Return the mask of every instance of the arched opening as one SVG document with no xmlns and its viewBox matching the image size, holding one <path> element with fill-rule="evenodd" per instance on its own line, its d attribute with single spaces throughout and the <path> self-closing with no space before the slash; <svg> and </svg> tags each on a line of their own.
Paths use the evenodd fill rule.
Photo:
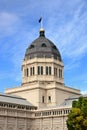
<svg viewBox="0 0 87 130">
<path fill-rule="evenodd" d="M 30 49 L 34 48 L 34 45 L 32 45 L 28 48 Z"/>
<path fill-rule="evenodd" d="M 42 47 L 47 47 L 45 43 L 44 44 L 43 42 Z"/>
</svg>

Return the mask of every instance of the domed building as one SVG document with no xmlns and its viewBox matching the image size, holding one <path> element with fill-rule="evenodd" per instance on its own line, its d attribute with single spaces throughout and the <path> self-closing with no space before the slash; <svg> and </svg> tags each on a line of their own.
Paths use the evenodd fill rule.
<svg viewBox="0 0 87 130">
<path fill-rule="evenodd" d="M 32 59 L 36 57 L 39 58 L 45 58 L 43 57 L 47 58 L 50 58 L 55 57 L 53 58 L 59 60 L 57 61 L 62 61 L 61 56 L 59 51 L 52 41 L 51 41 L 45 37 L 45 33 L 44 29 L 40 29 L 40 33 L 39 38 L 38 38 L 31 43 L 31 44 L 27 49 L 25 55 L 25 59 L 28 59 L 26 60 L 31 59 Z"/>
<path fill-rule="evenodd" d="M 16 115 L 10 118 L 12 118 L 16 117 L 15 123 L 19 122 L 18 126 L 16 123 L 16 127 L 16 128 L 10 130 L 59 130 L 67 130 L 66 123 L 67 116 L 70 111 L 71 106 L 71 102 L 69 102 L 70 97 L 75 97 L 75 96 L 79 97 L 81 95 L 79 90 L 65 86 L 64 81 L 64 66 L 61 55 L 56 45 L 51 41 L 45 37 L 45 31 L 42 27 L 39 32 L 39 37 L 32 42 L 26 50 L 24 58 L 22 64 L 22 82 L 20 87 L 11 88 L 5 90 L 6 95 L 2 95 L 9 98 L 9 103 L 13 101 L 15 105 L 14 109 L 12 104 L 12 108 L 11 112 L 13 115 L 13 111 L 16 107 Z M 20 123 L 21 127 L 18 127 Z M 14 100 L 15 100 L 17 101 L 15 103 Z M 17 102 L 19 103 L 17 106 Z M 12 96 L 15 95 L 17 96 Z"/>
</svg>

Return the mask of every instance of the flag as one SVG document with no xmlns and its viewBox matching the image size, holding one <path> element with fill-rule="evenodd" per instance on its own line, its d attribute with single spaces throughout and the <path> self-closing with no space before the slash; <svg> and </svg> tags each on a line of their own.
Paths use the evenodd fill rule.
<svg viewBox="0 0 87 130">
<path fill-rule="evenodd" d="M 40 23 L 42 21 L 42 17 L 41 16 L 38 22 Z"/>
</svg>

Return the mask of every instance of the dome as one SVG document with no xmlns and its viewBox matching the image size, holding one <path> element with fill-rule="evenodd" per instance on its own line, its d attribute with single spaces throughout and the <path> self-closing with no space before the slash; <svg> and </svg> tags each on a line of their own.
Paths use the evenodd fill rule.
<svg viewBox="0 0 87 130">
<path fill-rule="evenodd" d="M 53 42 L 48 39 L 45 37 L 45 33 L 44 29 L 40 29 L 40 34 L 39 38 L 35 39 L 26 50 L 25 57 L 25 59 L 31 59 L 35 57 L 42 58 L 47 57 L 45 58 L 49 58 L 53 57 L 53 58 L 58 60 L 61 61 L 62 61 L 61 56 L 59 51 Z"/>
</svg>

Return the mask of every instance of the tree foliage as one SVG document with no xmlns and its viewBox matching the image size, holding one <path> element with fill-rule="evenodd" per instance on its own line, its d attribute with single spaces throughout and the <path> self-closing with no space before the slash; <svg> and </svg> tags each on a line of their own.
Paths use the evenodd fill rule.
<svg viewBox="0 0 87 130">
<path fill-rule="evenodd" d="M 87 130 L 87 98 L 81 97 L 77 100 L 79 101 L 73 101 L 72 105 L 72 109 L 69 115 L 68 114 L 67 124 L 68 130 Z"/>
</svg>

